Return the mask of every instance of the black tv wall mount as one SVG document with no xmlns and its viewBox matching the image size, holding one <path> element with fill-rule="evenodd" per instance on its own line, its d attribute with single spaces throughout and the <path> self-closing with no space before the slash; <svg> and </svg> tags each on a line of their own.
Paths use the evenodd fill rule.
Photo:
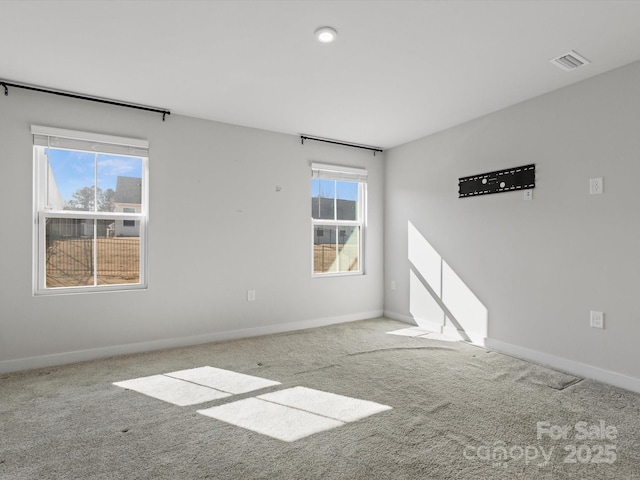
<svg viewBox="0 0 640 480">
<path fill-rule="evenodd" d="M 459 198 L 475 196 L 519 190 L 535 188 L 535 164 L 512 168 L 459 178 Z"/>
</svg>

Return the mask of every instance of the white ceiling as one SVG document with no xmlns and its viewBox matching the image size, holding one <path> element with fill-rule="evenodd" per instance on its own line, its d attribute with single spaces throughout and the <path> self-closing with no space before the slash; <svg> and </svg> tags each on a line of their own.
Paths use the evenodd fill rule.
<svg viewBox="0 0 640 480">
<path fill-rule="evenodd" d="M 640 59 L 640 1 L 122 1 L 0 1 L 0 79 L 166 108 L 174 113 L 291 134 L 305 134 L 390 148 Z M 574 72 L 563 72 L 548 61 L 573 49 L 593 63 Z M 313 34 L 316 27 L 330 25 L 340 33 L 336 42 L 328 45 L 316 43 Z"/>
</svg>

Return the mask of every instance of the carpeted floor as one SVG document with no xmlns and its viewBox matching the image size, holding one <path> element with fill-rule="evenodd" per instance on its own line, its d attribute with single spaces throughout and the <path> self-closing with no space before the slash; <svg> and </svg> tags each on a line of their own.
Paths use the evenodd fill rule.
<svg viewBox="0 0 640 480">
<path fill-rule="evenodd" d="M 127 356 L 0 376 L 0 479 L 400 479 L 640 479 L 640 395 L 579 378 L 466 344 L 442 339 L 387 334 L 407 326 L 384 318 L 301 331 Z M 179 405 L 136 391 L 128 381 L 153 376 L 154 386 L 189 380 L 200 389 L 196 375 L 207 374 L 207 382 L 225 392 L 201 403 Z M 217 381 L 233 379 L 237 373 L 251 386 L 236 391 Z M 274 427 L 286 429 L 282 440 L 269 435 Z M 289 435 L 297 428 L 304 434 Z"/>
</svg>

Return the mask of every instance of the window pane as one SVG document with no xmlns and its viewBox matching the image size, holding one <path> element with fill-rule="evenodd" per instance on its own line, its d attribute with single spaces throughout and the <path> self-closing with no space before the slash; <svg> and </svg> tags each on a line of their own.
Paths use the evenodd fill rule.
<svg viewBox="0 0 640 480">
<path fill-rule="evenodd" d="M 312 179 L 312 218 L 319 219 L 324 219 L 335 220 L 335 211 L 334 207 L 335 203 L 335 181 L 331 180 L 326 180 Z"/>
<path fill-rule="evenodd" d="M 80 219 L 63 219 L 47 218 L 46 223 L 46 288 L 94 285 L 93 271 L 94 259 L 94 244 L 93 240 L 94 220 Z"/>
<path fill-rule="evenodd" d="M 103 212 L 118 211 L 115 206 L 119 196 L 120 203 L 126 203 L 136 205 L 141 205 L 142 166 L 144 162 L 141 158 L 58 149 L 49 149 L 49 173 L 47 187 L 47 208 L 58 210 L 105 211 Z M 97 174 L 97 192 L 96 189 L 96 172 Z"/>
<path fill-rule="evenodd" d="M 46 207 L 55 210 L 75 210 L 92 211 L 95 207 L 95 154 L 91 153 L 56 149 L 48 149 L 49 169 L 47 183 L 47 192 Z"/>
<path fill-rule="evenodd" d="M 114 284 L 133 284 L 140 283 L 140 237 L 119 238 L 115 237 L 116 219 L 67 219 L 47 218 L 46 223 L 46 288 L 88 286 Z"/>
<path fill-rule="evenodd" d="M 338 267 L 336 257 L 336 241 L 337 227 L 325 225 L 314 225 L 314 274 L 323 273 L 338 272 Z"/>
<path fill-rule="evenodd" d="M 120 237 L 106 236 L 97 238 L 97 285 L 114 284 L 134 284 L 140 282 L 140 237 Z M 114 221 L 110 221 L 112 226 Z"/>
<path fill-rule="evenodd" d="M 336 181 L 337 215 L 337 220 L 351 220 L 353 221 L 358 220 L 357 215 L 358 210 L 359 186 L 358 182 L 348 182 Z"/>
<path fill-rule="evenodd" d="M 342 272 L 359 271 L 359 247 L 360 227 L 354 226 L 344 226 L 342 227 L 338 227 L 338 245 L 339 259 L 338 257 L 339 271 Z"/>
<path fill-rule="evenodd" d="M 142 203 L 142 168 L 143 162 L 141 158 L 103 154 L 99 154 L 97 158 L 98 172 L 99 211 L 140 212 L 140 207 Z"/>
</svg>

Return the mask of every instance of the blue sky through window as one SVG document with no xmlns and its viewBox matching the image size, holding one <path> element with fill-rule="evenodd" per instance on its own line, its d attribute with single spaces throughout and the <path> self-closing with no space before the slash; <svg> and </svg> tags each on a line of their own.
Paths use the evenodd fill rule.
<svg viewBox="0 0 640 480">
<path fill-rule="evenodd" d="M 322 180 L 313 178 L 312 181 L 312 198 L 316 198 L 320 196 L 324 198 L 334 198 L 357 201 L 358 199 L 358 182 L 347 182 L 328 180 Z M 336 194 L 336 189 L 337 191 L 337 197 Z"/>
<path fill-rule="evenodd" d="M 77 190 L 86 187 L 92 187 L 95 182 L 95 153 L 70 150 L 55 149 L 51 148 L 49 152 L 49 163 L 54 176 L 57 187 L 64 201 L 69 201 Z M 116 190 L 117 176 L 124 176 L 142 178 L 142 159 L 138 157 L 132 157 L 109 154 L 97 154 L 98 170 L 98 187 L 103 190 L 111 189 Z"/>
</svg>

